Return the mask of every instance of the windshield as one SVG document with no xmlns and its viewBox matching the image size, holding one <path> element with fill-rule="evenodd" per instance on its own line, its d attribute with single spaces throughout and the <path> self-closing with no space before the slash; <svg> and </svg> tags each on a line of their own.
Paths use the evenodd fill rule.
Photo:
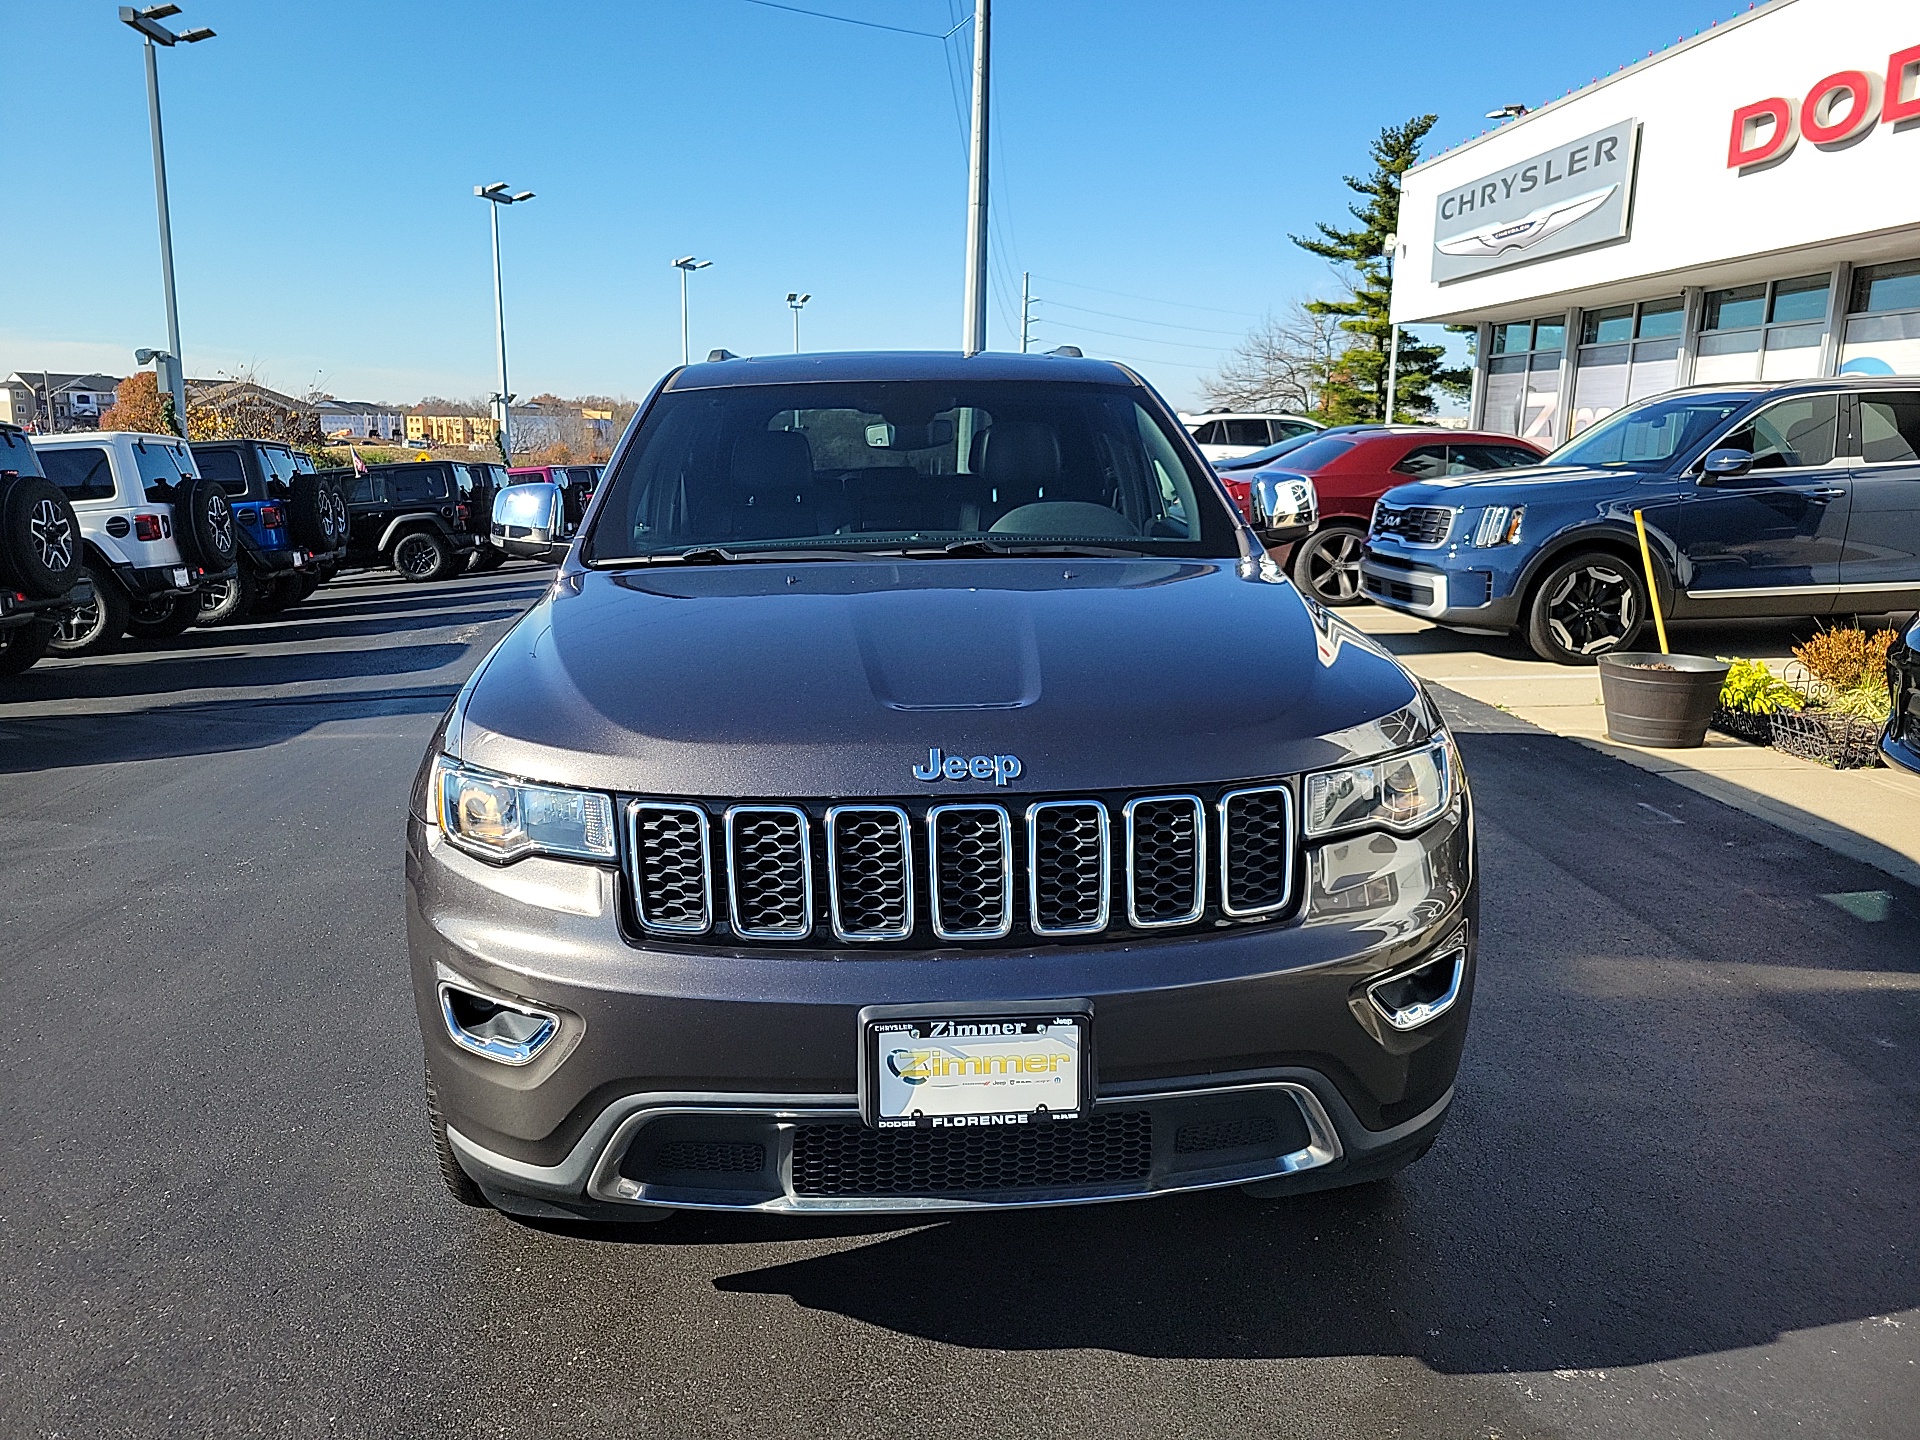
<svg viewBox="0 0 1920 1440">
<path fill-rule="evenodd" d="M 1541 464 L 1610 467 L 1644 470 L 1664 469 L 1676 456 L 1691 449 L 1752 400 L 1751 395 L 1661 397 L 1614 413 L 1549 455 Z"/>
<path fill-rule="evenodd" d="M 1316 436 L 1286 456 L 1288 470 L 1310 473 L 1332 463 L 1355 448 L 1357 440 L 1322 436 Z"/>
<path fill-rule="evenodd" d="M 911 381 L 733 387 L 665 393 L 650 408 L 636 444 L 625 453 L 583 552 L 590 563 L 601 564 L 670 556 L 727 560 L 800 547 L 814 554 L 1074 553 L 1229 556 L 1239 553 L 1235 527 L 1218 493 L 1192 470 L 1162 424 L 1126 387 L 1060 383 Z"/>
</svg>

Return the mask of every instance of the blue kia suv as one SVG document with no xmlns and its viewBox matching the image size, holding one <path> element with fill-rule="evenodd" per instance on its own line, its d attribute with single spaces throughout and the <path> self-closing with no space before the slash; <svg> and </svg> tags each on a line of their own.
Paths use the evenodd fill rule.
<svg viewBox="0 0 1920 1440">
<path fill-rule="evenodd" d="M 1539 466 L 1435 479 L 1396 487 L 1376 504 L 1362 568 L 1363 593 L 1378 603 L 1455 628 L 1484 633 L 1519 633 L 1543 659 L 1577 665 L 1632 645 L 1651 615 L 1633 513 L 1641 511 L 1665 615 L 1674 619 L 1878 613 L 1920 606 L 1920 379 L 1840 379 L 1694 388 L 1663 394 L 1617 412 L 1564 445 Z"/>
</svg>

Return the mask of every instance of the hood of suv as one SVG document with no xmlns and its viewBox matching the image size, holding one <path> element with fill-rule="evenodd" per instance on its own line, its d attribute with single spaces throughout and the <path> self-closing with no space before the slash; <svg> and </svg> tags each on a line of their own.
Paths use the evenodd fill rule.
<svg viewBox="0 0 1920 1440">
<path fill-rule="evenodd" d="M 524 778 L 620 791 L 704 797 L 968 796 L 996 792 L 995 779 L 917 780 L 930 755 L 1018 757 L 1017 792 L 1188 786 L 1293 773 L 1395 748 L 1412 737 L 1374 723 L 1415 699 L 1417 688 L 1399 665 L 1346 623 L 1302 599 L 1277 569 L 1217 561 L 1015 558 L 657 567 L 566 575 L 509 633 L 467 687 L 449 745 L 467 762 Z"/>
<path fill-rule="evenodd" d="M 1627 491 L 1659 476 L 1633 470 L 1577 466 L 1538 466 L 1476 473 L 1407 483 L 1393 487 L 1381 498 L 1394 506 L 1421 505 L 1465 506 L 1504 503 L 1525 503 L 1528 497 L 1583 494 L 1596 488 L 1611 491 Z"/>
</svg>

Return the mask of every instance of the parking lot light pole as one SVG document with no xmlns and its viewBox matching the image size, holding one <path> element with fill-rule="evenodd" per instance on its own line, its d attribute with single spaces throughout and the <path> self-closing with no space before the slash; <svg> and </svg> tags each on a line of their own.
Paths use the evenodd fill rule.
<svg viewBox="0 0 1920 1440">
<path fill-rule="evenodd" d="M 1399 238 L 1397 234 L 1389 234 L 1385 240 L 1385 256 L 1388 268 L 1390 337 L 1388 370 L 1384 421 L 1388 424 L 1394 423 L 1394 414 L 1396 409 L 1400 334 L 1398 325 L 1393 322 L 1391 317 L 1396 256 Z"/>
<path fill-rule="evenodd" d="M 800 321 L 802 308 L 812 298 L 810 293 L 789 292 L 786 298 L 788 305 L 793 313 L 794 339 L 794 354 L 800 353 Z"/>
<path fill-rule="evenodd" d="M 690 273 L 710 266 L 714 262 L 698 259 L 691 255 L 686 255 L 671 262 L 680 272 L 682 348 L 682 364 L 686 365 L 690 361 L 687 277 Z"/>
<path fill-rule="evenodd" d="M 963 354 L 972 355 L 987 348 L 988 234 L 988 146 L 990 66 L 990 0 L 975 0 L 974 25 L 974 64 L 969 161 L 969 194 L 964 301 Z"/>
<path fill-rule="evenodd" d="M 215 32 L 206 27 L 175 33 L 158 22 L 180 13 L 180 6 L 168 3 L 137 9 L 126 5 L 118 8 L 119 19 L 144 37 L 146 77 L 169 351 L 174 358 L 170 379 L 176 426 L 183 438 L 186 434 L 186 403 L 184 369 L 177 359 L 181 355 L 158 77 L 156 45 L 170 48 L 177 43 L 196 43 L 214 37 Z"/>
<path fill-rule="evenodd" d="M 509 193 L 509 187 L 504 181 L 487 185 L 474 187 L 474 195 L 491 202 L 490 212 L 498 352 L 499 388 L 496 398 L 500 443 L 503 461 L 511 463 L 511 429 L 510 408 L 512 396 L 508 388 L 507 350 L 505 337 L 499 225 L 499 207 L 534 199 L 534 191 Z"/>
</svg>

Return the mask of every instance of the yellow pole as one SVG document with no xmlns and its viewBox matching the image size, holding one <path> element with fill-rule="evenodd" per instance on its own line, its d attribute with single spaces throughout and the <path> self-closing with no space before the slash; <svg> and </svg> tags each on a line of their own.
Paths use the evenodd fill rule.
<svg viewBox="0 0 1920 1440">
<path fill-rule="evenodd" d="M 1666 634 L 1655 572 L 1653 567 L 1643 514 L 1637 507 L 1633 513 L 1639 540 L 1639 544 L 1657 633 L 1662 654 L 1671 654 Z"/>
</svg>

